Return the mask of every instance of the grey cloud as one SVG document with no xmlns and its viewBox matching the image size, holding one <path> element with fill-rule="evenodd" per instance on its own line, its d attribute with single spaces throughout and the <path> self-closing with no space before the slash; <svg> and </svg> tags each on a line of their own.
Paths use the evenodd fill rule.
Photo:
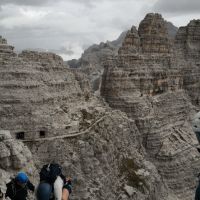
<svg viewBox="0 0 200 200">
<path fill-rule="evenodd" d="M 53 0 L 0 0 L 0 5 L 4 5 L 9 4 L 17 5 L 34 6 L 38 6 L 45 5 L 49 3 L 53 3 L 56 4 L 60 2 L 64 2 L 66 3 L 70 2 L 75 3 L 82 4 L 88 7 L 94 6 L 97 3 L 106 2 L 104 1 L 113 2 L 122 1 L 120 0 L 55 0 L 57 1 Z M 123 0 L 126 1 L 132 1 L 130 0 Z"/>
<path fill-rule="evenodd" d="M 108 40 L 112 41 L 117 38 L 120 33 L 133 25 L 137 25 L 144 17 L 147 12 L 155 12 L 155 9 L 151 11 L 153 4 L 156 0 L 105 0 L 0 0 L 0 6 L 5 5 L 0 12 L 0 34 L 7 39 L 9 43 L 15 46 L 17 50 L 28 49 L 26 48 L 37 49 L 42 49 L 55 52 L 66 59 L 78 58 L 85 48 L 95 43 L 105 42 Z M 165 8 L 170 9 L 169 2 L 172 0 L 160 0 L 156 3 L 155 8 L 161 10 Z M 175 1 L 179 1 L 179 6 L 181 5 L 180 0 Z M 174 0 L 173 5 L 177 4 Z M 164 1 L 168 1 L 167 5 Z M 184 21 L 181 16 L 181 21 Z"/>
<path fill-rule="evenodd" d="M 0 34 L 7 38 L 8 42 L 16 47 L 16 50 L 29 49 L 27 48 L 38 49 L 46 49 L 59 54 L 76 57 L 80 56 L 84 48 L 96 43 L 104 42 L 107 40 L 113 40 L 125 29 L 132 26 L 135 22 L 138 15 L 136 11 L 132 12 L 136 8 L 135 4 L 136 0 L 55 0 L 0 0 L 0 5 L 7 5 L 2 7 L 2 12 L 0 12 Z M 148 2 L 148 0 L 140 0 L 141 4 Z M 40 16 L 40 12 L 45 14 Z M 23 6 L 28 6 L 28 8 L 24 8 Z"/>
<path fill-rule="evenodd" d="M 54 3 L 58 4 L 56 3 L 62 2 L 67 2 L 80 3 L 86 5 L 91 5 L 99 1 L 97 0 L 56 0 L 56 1 L 55 3 L 55 0 L 1 0 L 0 3 L 0 5 L 6 5 L 8 4 L 17 5 L 34 6 L 38 6 L 45 5 L 50 3 Z M 102 1 L 104 0 L 99 0 Z"/>
<path fill-rule="evenodd" d="M 49 2 L 52 2 L 52 0 L 1 0 L 0 3 L 0 5 L 8 5 L 6 4 L 21 5 L 36 6 L 44 5 L 45 4 Z"/>
<path fill-rule="evenodd" d="M 56 49 L 51 49 L 48 51 L 53 52 L 57 54 L 62 54 L 69 55 L 70 56 L 74 54 L 74 50 L 73 52 L 72 47 L 60 47 L 62 48 L 55 50 Z"/>
<path fill-rule="evenodd" d="M 155 11 L 163 13 L 176 14 L 186 14 L 191 13 L 189 14 L 199 13 L 200 11 L 200 0 L 158 0 L 156 4 L 154 6 Z"/>
</svg>

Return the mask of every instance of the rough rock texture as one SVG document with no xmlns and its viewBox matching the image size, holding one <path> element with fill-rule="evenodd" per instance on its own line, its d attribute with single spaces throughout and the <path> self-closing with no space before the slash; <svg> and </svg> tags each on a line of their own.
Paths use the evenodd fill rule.
<svg viewBox="0 0 200 200">
<path fill-rule="evenodd" d="M 88 199 L 86 200 L 100 199 L 162 199 L 167 196 L 156 168 L 153 164 L 145 160 L 142 155 L 143 149 L 139 141 L 139 133 L 134 121 L 127 121 L 126 115 L 125 115 L 120 112 L 112 112 L 108 111 L 107 113 L 102 113 L 99 122 L 92 127 L 90 131 L 76 137 L 66 138 L 44 142 L 37 141 L 36 143 L 28 142 L 31 150 L 36 157 L 39 155 L 43 155 L 39 162 L 36 162 L 37 167 L 53 158 L 57 161 L 61 163 L 66 174 L 77 178 L 77 179 L 71 199 Z M 90 115 L 100 115 L 97 110 Z M 127 192 L 127 185 L 130 190 L 134 192 Z M 138 151 L 139 148 L 141 152 Z"/>
<path fill-rule="evenodd" d="M 195 174 L 197 174 L 200 162 L 197 151 L 190 146 L 196 142 L 189 123 L 190 117 L 196 110 L 188 94 L 192 96 L 192 94 L 199 97 L 199 93 L 196 88 L 199 88 L 199 72 L 191 75 L 187 72 L 198 68 L 196 64 L 200 61 L 199 52 L 199 27 L 198 20 L 190 22 L 188 26 L 179 30 L 174 43 L 170 38 L 165 25 L 165 21 L 160 14 L 148 14 L 140 24 L 138 31 L 133 27 L 127 34 L 117 57 L 110 57 L 105 66 L 101 90 L 102 95 L 111 107 L 126 112 L 129 117 L 135 120 L 143 141 L 143 145 L 149 158 L 156 166 L 170 193 L 175 196 L 171 199 L 192 199 L 194 192 L 195 184 Z M 186 38 L 190 38 L 187 43 L 197 42 L 197 47 L 184 47 Z M 188 64 L 188 56 L 191 58 Z"/>
<path fill-rule="evenodd" d="M 101 92 L 106 101 L 100 97 L 94 96 L 90 90 L 90 84 L 84 73 L 67 68 L 60 57 L 51 53 L 41 53 L 33 51 L 25 51 L 18 55 L 13 51 L 13 47 L 7 44 L 6 39 L 0 38 L 0 129 L 11 131 L 11 136 L 4 131 L 0 145 L 1 151 L 0 176 L 1 184 L 4 188 L 9 176 L 19 170 L 23 170 L 29 173 L 34 170 L 32 178 L 36 183 L 38 179 L 38 172 L 42 164 L 54 161 L 61 164 L 66 176 L 76 177 L 71 200 L 100 200 L 107 199 L 111 200 L 122 199 L 127 200 L 131 199 L 138 200 L 188 200 L 193 198 L 195 186 L 195 176 L 199 171 L 200 160 L 197 151 L 191 145 L 195 144 L 196 140 L 189 124 L 190 118 L 197 108 L 191 102 L 186 82 L 186 55 L 177 39 L 174 45 L 173 38 L 169 38 L 165 22 L 159 14 L 148 14 L 141 23 L 139 31 L 134 27 L 128 31 L 116 57 L 111 53 L 104 62 L 106 63 Z M 176 44 L 179 50 L 175 52 Z M 113 108 L 118 110 L 111 109 L 108 104 Z M 195 61 L 191 58 L 191 63 Z"/>
<path fill-rule="evenodd" d="M 14 140 L 11 136 L 9 131 L 5 131 L 1 130 L 0 133 L 0 161 L 1 159 L 0 166 L 0 187 L 4 193 L 6 189 L 5 185 L 10 179 L 13 176 L 20 170 L 25 170 L 29 175 L 31 180 L 32 178 L 33 180 L 36 170 L 32 159 L 32 155 L 29 149 L 21 142 Z"/>
<path fill-rule="evenodd" d="M 0 47 L 0 122 L 0 128 L 6 130 L 10 130 L 13 137 L 19 137 L 16 135 L 24 135 L 24 138 L 38 138 L 42 132 L 47 135 L 57 134 L 58 131 L 61 134 L 72 121 L 68 116 L 65 102 L 74 102 L 81 101 L 82 97 L 82 91 L 72 72 L 63 65 L 63 60 L 57 55 L 49 53 L 42 53 L 26 51 L 22 52 L 20 55 L 16 55 L 11 49 L 9 52 L 6 50 L 11 48 L 9 45 L 3 44 Z"/>
<path fill-rule="evenodd" d="M 0 128 L 11 132 L 12 138 L 8 134 L 0 143 L 1 153 L 0 176 L 1 184 L 4 189 L 9 176 L 18 170 L 23 170 L 32 176 L 35 183 L 38 179 L 38 172 L 42 165 L 54 161 L 60 163 L 63 167 L 64 171 L 67 176 L 77 177 L 77 179 L 71 199 L 89 199 L 93 200 L 104 199 L 139 199 L 137 200 L 153 199 L 157 200 L 167 198 L 168 194 L 154 164 L 145 159 L 145 152 L 135 122 L 127 118 L 125 114 L 119 111 L 112 111 L 101 98 L 98 99 L 90 93 L 89 83 L 82 73 L 75 72 L 73 73 L 63 65 L 63 61 L 60 57 L 50 53 L 42 53 L 31 51 L 25 51 L 18 55 L 13 52 L 13 48 L 6 44 L 5 40 L 2 40 L 0 58 L 0 73 L 1 77 L 0 84 Z M 35 164 L 37 170 L 30 174 L 29 165 L 30 163 L 33 170 Z M 8 136 L 10 141 L 5 140 Z M 21 141 L 16 143 L 16 139 Z M 22 142 L 27 146 L 22 145 Z"/>
<path fill-rule="evenodd" d="M 175 43 L 175 48 L 178 52 L 179 59 L 183 61 L 182 62 L 181 64 L 184 72 L 184 87 L 187 91 L 190 96 L 193 103 L 194 104 L 198 106 L 200 105 L 199 92 L 200 94 L 200 82 L 199 78 L 200 72 L 200 20 L 193 20 L 185 27 L 180 27 L 176 36 Z"/>
<path fill-rule="evenodd" d="M 145 18 L 140 24 L 139 27 L 138 32 L 140 36 L 140 46 L 142 53 L 164 53 L 166 54 L 170 52 L 170 42 L 169 38 L 165 21 L 163 19 L 160 14 L 147 14 Z"/>
<path fill-rule="evenodd" d="M 103 43 L 98 44 L 100 45 L 93 45 L 87 49 L 85 51 L 82 56 L 79 60 L 75 60 L 68 61 L 68 65 L 72 68 L 75 68 L 80 71 L 86 74 L 87 75 L 89 80 L 90 80 L 93 91 L 98 91 L 101 85 L 101 77 L 103 73 L 104 68 L 104 64 L 108 57 L 115 55 L 117 55 L 117 53 L 119 49 L 125 41 L 124 42 L 124 40 L 127 33 L 127 31 L 124 31 L 118 38 L 118 39 L 111 42 Z M 169 34 L 170 38 L 170 40 L 174 40 L 175 36 L 177 32 L 178 28 L 173 25 L 172 23 L 165 21 L 161 23 L 163 27 L 164 25 L 166 30 Z M 130 46 L 129 46 L 128 50 L 131 50 Z M 130 31 L 128 31 L 128 34 L 130 34 Z M 126 41 L 127 42 L 132 42 L 130 41 Z M 130 37 L 129 40 L 131 40 Z"/>
</svg>

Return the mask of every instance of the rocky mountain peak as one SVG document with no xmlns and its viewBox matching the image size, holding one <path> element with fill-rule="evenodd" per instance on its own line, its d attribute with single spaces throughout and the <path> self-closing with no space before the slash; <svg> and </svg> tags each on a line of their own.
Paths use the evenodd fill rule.
<svg viewBox="0 0 200 200">
<path fill-rule="evenodd" d="M 10 45 L 7 44 L 7 40 L 5 39 L 1 36 L 0 37 L 0 54 L 5 54 L 3 55 L 9 54 L 13 54 L 14 55 L 13 51 L 14 47 Z"/>
<path fill-rule="evenodd" d="M 180 28 L 175 39 L 169 37 L 169 32 L 167 29 L 166 22 L 160 14 L 155 14 L 151 13 L 146 15 L 144 19 L 140 24 L 138 31 L 134 29 L 128 32 L 120 49 L 118 56 L 111 58 L 107 61 L 102 79 L 101 90 L 101 94 L 112 108 L 120 110 L 124 112 L 131 118 L 135 120 L 143 141 L 144 148 L 151 159 L 156 166 L 161 175 L 174 197 L 166 199 L 178 199 L 191 200 L 194 193 L 195 184 L 194 179 L 196 178 L 188 174 L 197 172 L 195 164 L 191 164 L 188 168 L 188 162 L 200 162 L 199 156 L 196 161 L 190 160 L 191 156 L 196 154 L 195 149 L 191 149 L 186 153 L 184 150 L 190 140 L 194 145 L 195 141 L 190 124 L 190 117 L 200 105 L 200 87 L 199 80 L 200 68 L 199 43 L 200 37 L 199 20 L 190 22 L 188 26 Z M 184 176 L 179 175 L 184 171 Z"/>
<path fill-rule="evenodd" d="M 176 46 L 182 53 L 184 57 L 188 60 L 198 60 L 200 55 L 200 20 L 191 20 L 187 26 L 181 27 L 179 29 L 175 39 Z"/>
<path fill-rule="evenodd" d="M 137 52 L 139 51 L 140 43 L 140 39 L 138 33 L 138 32 L 135 26 L 133 26 L 126 34 L 126 36 L 122 44 L 122 46 L 119 50 L 119 54 L 138 53 Z"/>
<path fill-rule="evenodd" d="M 5 39 L 1 36 L 0 37 L 0 44 L 7 44 L 7 40 Z"/>
<path fill-rule="evenodd" d="M 200 19 L 196 19 L 198 20 L 194 19 L 190 21 L 188 25 L 189 26 L 200 26 Z"/>
<path fill-rule="evenodd" d="M 19 57 L 23 58 L 23 60 L 35 62 L 39 62 L 47 65 L 51 63 L 54 63 L 56 65 L 63 65 L 63 60 L 60 56 L 50 52 L 40 52 L 28 50 L 24 50 L 20 55 L 19 53 Z"/>
<path fill-rule="evenodd" d="M 119 54 L 138 53 L 169 53 L 171 52 L 171 42 L 169 32 L 169 28 L 168 30 L 169 25 L 162 17 L 161 15 L 156 13 L 157 14 L 149 13 L 151 14 L 147 14 L 145 18 L 140 23 L 138 31 L 137 30 L 135 26 L 134 26 L 128 31 L 120 49 L 119 50 Z"/>
<path fill-rule="evenodd" d="M 166 24 L 165 20 L 162 17 L 162 15 L 155 13 L 157 14 L 149 13 L 151 14 L 147 14 L 145 18 L 141 22 L 139 26 L 138 31 L 140 37 L 141 43 L 141 49 L 143 53 L 169 53 L 170 51 L 170 42 Z"/>
<path fill-rule="evenodd" d="M 82 56 L 79 60 L 72 60 L 67 62 L 71 68 L 76 68 L 81 71 L 87 75 L 91 83 L 92 87 L 94 91 L 98 91 L 100 87 L 101 83 L 101 78 L 103 71 L 105 62 L 109 57 L 116 56 L 118 53 L 122 55 L 126 55 L 133 54 L 137 55 L 139 53 L 159 54 L 163 53 L 163 54 L 171 52 L 171 43 L 173 42 L 178 29 L 171 23 L 164 20 L 160 14 L 151 13 L 146 15 L 145 19 L 141 23 L 139 29 L 139 34 L 137 29 L 134 25 L 130 30 L 122 32 L 118 39 L 111 42 L 103 43 L 98 44 L 100 45 L 93 45 L 86 50 L 84 52 Z"/>
</svg>

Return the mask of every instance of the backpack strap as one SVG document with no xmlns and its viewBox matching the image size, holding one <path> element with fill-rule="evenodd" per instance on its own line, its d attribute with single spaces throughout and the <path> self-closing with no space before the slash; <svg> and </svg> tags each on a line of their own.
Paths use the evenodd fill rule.
<svg viewBox="0 0 200 200">
<path fill-rule="evenodd" d="M 51 166 L 50 162 L 47 166 L 47 168 L 46 168 L 49 173 L 50 170 L 50 166 Z"/>
</svg>

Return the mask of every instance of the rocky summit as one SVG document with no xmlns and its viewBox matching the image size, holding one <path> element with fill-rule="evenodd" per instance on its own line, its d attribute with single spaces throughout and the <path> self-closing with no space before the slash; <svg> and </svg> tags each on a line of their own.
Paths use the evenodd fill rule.
<svg viewBox="0 0 200 200">
<path fill-rule="evenodd" d="M 95 46 L 88 51 L 90 56 L 85 56 L 88 60 L 87 65 L 91 60 L 97 63 L 92 65 L 92 72 L 99 71 L 98 78 L 104 66 L 102 80 L 94 87 L 94 75 L 85 73 L 87 70 L 72 69 L 64 63 L 61 57 L 51 53 L 44 53 L 33 51 L 24 51 L 19 54 L 15 53 L 14 47 L 8 45 L 6 39 L 0 36 L 0 159 L 0 187 L 5 192 L 7 182 L 19 171 L 23 170 L 29 175 L 32 182 L 37 185 L 39 178 L 39 172 L 43 164 L 51 162 L 57 162 L 62 166 L 64 174 L 75 179 L 70 199 L 75 200 L 130 200 L 190 200 L 194 198 L 196 184 L 196 177 L 200 170 L 200 155 L 196 149 L 197 141 L 191 127 L 191 118 L 199 110 L 200 86 L 199 78 L 200 74 L 200 20 L 192 20 L 186 27 L 180 27 L 176 33 L 176 29 L 168 29 L 174 25 L 165 21 L 160 14 L 147 14 L 140 24 L 138 29 L 134 26 L 122 35 L 119 40 Z M 76 67 L 77 63 L 85 63 L 83 58 L 78 61 L 69 62 Z M 100 86 L 100 95 L 93 94 Z M 36 199 L 32 194 L 29 199 Z M 92 49 L 97 48 L 96 53 Z"/>
<path fill-rule="evenodd" d="M 175 40 L 171 40 L 167 31 L 164 20 L 160 14 L 148 14 L 140 24 L 138 30 L 134 27 L 128 31 L 122 46 L 119 50 L 117 57 L 110 57 L 105 66 L 103 77 L 101 92 L 102 95 L 112 108 L 121 110 L 126 113 L 129 117 L 135 121 L 141 135 L 143 145 L 149 158 L 155 165 L 170 190 L 180 199 L 191 199 L 194 185 L 194 177 L 190 174 L 195 174 L 199 164 L 199 158 L 195 149 L 190 148 L 190 145 L 195 143 L 190 126 L 190 117 L 199 107 L 199 63 L 200 59 L 199 42 L 200 37 L 199 32 L 199 20 L 193 20 L 185 27 L 181 27 L 176 35 Z"/>
</svg>

